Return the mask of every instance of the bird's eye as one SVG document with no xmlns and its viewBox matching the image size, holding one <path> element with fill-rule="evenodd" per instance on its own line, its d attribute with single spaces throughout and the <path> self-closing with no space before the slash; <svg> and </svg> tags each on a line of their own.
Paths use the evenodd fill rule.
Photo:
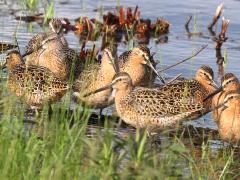
<svg viewBox="0 0 240 180">
<path fill-rule="evenodd" d="M 232 82 L 232 80 L 229 81 L 228 80 L 226 84 L 228 84 Z"/>
</svg>

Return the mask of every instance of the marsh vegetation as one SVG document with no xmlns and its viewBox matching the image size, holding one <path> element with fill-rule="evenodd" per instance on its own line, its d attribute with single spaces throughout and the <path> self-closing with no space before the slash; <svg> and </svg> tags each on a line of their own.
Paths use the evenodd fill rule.
<svg viewBox="0 0 240 180">
<path fill-rule="evenodd" d="M 97 110 L 71 103 L 71 92 L 67 93 L 60 102 L 52 104 L 52 113 L 48 114 L 48 104 L 44 105 L 43 109 L 39 116 L 31 116 L 26 111 L 26 104 L 13 94 L 9 92 L 6 86 L 6 72 L 1 70 L 0 107 L 0 178 L 5 179 L 166 179 L 238 179 L 240 175 L 240 150 L 238 146 L 233 146 L 221 140 L 217 131 L 217 127 L 211 117 L 210 113 L 197 120 L 184 123 L 173 129 L 167 129 L 149 137 L 146 130 L 139 130 L 127 125 L 114 115 L 111 107 L 104 110 L 101 116 Z M 239 76 L 239 39 L 238 34 L 240 26 L 238 13 L 240 2 L 231 0 L 226 4 L 227 8 L 224 14 L 231 19 L 231 24 L 227 34 L 228 39 L 223 45 L 220 52 L 215 50 L 215 41 L 212 40 L 213 36 L 207 29 L 217 6 L 217 2 L 195 2 L 191 0 L 180 2 L 130 1 L 94 1 L 80 0 L 48 1 L 27 0 L 23 1 L 6 1 L 0 2 L 1 41 L 14 45 L 18 44 L 21 52 L 24 52 L 24 48 L 31 37 L 38 32 L 46 31 L 48 19 L 55 17 L 67 17 L 72 24 L 79 23 L 81 28 L 85 22 L 89 31 L 88 21 L 78 17 L 85 17 L 94 18 L 100 21 L 109 10 L 114 12 L 116 6 L 130 7 L 135 10 L 137 4 L 141 12 L 141 17 L 147 17 L 155 23 L 158 17 L 163 17 L 170 22 L 169 32 L 160 35 L 155 32 L 161 27 L 156 27 L 149 39 L 144 41 L 151 48 L 151 52 L 156 52 L 154 58 L 160 62 L 156 68 L 161 69 L 189 56 L 203 44 L 208 44 L 208 48 L 191 60 L 163 73 L 167 77 L 172 77 L 180 73 L 185 77 L 193 77 L 196 69 L 203 64 L 209 65 L 213 68 L 218 82 L 221 75 L 220 68 L 227 72 L 232 72 Z M 99 31 L 100 25 L 95 22 L 94 31 L 90 36 L 83 34 L 74 33 L 71 29 L 65 36 L 70 46 L 79 52 L 82 49 L 92 49 L 96 46 L 101 49 L 103 41 L 116 41 L 111 35 L 102 37 Z M 123 52 L 134 46 L 136 40 L 132 27 L 126 27 L 126 35 L 118 44 L 118 53 Z M 189 34 L 183 26 L 191 14 L 193 19 L 189 26 L 193 34 Z M 94 59 L 95 54 L 82 51 L 82 55 L 87 57 L 87 62 L 91 63 Z M 221 29 L 220 20 L 217 28 L 213 29 L 218 35 Z M 0 45 L 5 50 L 10 46 Z M 4 52 L 0 57 L 4 60 Z M 161 83 L 156 78 L 156 83 Z"/>
</svg>

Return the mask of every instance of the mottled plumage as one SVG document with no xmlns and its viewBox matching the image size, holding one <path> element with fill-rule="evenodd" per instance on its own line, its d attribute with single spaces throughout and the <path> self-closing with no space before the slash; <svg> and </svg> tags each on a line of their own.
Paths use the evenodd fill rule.
<svg viewBox="0 0 240 180">
<path fill-rule="evenodd" d="M 4 42 L 0 42 L 0 54 L 1 54 L 11 49 L 13 49 L 17 47 L 18 46 L 8 43 Z"/>
<path fill-rule="evenodd" d="M 212 107 L 216 107 L 219 103 L 223 102 L 224 99 L 226 95 L 229 91 L 236 90 L 240 90 L 240 86 L 238 78 L 233 74 L 231 73 L 227 73 L 222 77 L 221 82 L 221 86 L 218 91 L 216 91 L 212 94 L 216 94 L 214 93 L 219 92 L 213 98 L 212 103 Z M 219 120 L 219 116 L 221 112 L 221 110 L 219 109 L 217 109 L 213 111 L 213 119 L 217 122 Z"/>
<path fill-rule="evenodd" d="M 221 86 L 215 91 L 211 93 L 208 97 L 208 98 L 213 96 L 212 107 L 212 109 L 216 109 L 213 112 L 213 117 L 218 126 L 218 130 L 221 138 L 226 141 L 233 143 L 239 143 L 240 139 L 240 86 L 238 78 L 233 74 L 231 73 L 226 73 L 222 78 L 221 82 Z M 219 107 L 220 108 L 215 108 L 215 107 Z"/>
<path fill-rule="evenodd" d="M 49 32 L 44 33 L 40 33 L 36 35 L 29 41 L 27 46 L 26 47 L 26 53 L 30 53 L 30 54 L 26 56 L 26 65 L 35 65 L 42 66 L 48 68 L 63 80 L 67 80 L 69 76 L 69 71 L 66 70 L 69 69 L 69 64 L 71 64 L 72 59 L 70 59 L 68 52 L 69 51 L 73 51 L 72 49 L 68 48 L 68 45 L 66 40 L 63 35 L 62 28 L 63 30 L 62 24 L 64 20 L 56 18 L 55 18 L 50 21 L 49 26 Z"/>
<path fill-rule="evenodd" d="M 25 66 L 22 61 L 20 54 L 16 51 L 13 51 L 8 54 L 6 61 L 8 70 L 9 71 L 7 85 L 10 91 L 15 92 L 17 96 L 23 96 L 27 104 L 31 107 L 35 106 L 40 107 L 45 102 L 54 102 L 60 99 L 66 92 L 69 88 L 67 82 L 63 81 L 57 77 L 50 71 L 46 68 L 37 66 Z"/>
<path fill-rule="evenodd" d="M 52 43 L 53 42 L 47 42 L 43 47 L 38 55 L 38 57 L 26 62 L 27 65 L 35 65 L 45 67 L 49 69 L 51 71 L 58 77 L 63 80 L 68 80 L 70 75 L 71 69 L 72 67 L 73 69 L 74 75 L 77 76 L 77 73 L 80 73 L 82 69 L 83 65 L 80 60 L 78 54 L 73 49 L 67 48 L 56 49 L 52 48 L 48 48 L 48 45 Z"/>
<path fill-rule="evenodd" d="M 123 72 L 116 74 L 111 84 L 105 86 L 89 94 L 98 93 L 103 90 L 113 88 L 112 94 L 115 98 L 115 102 L 117 111 L 119 116 L 127 123 L 132 125 L 136 127 L 152 127 L 156 126 L 160 128 L 168 127 L 173 126 L 178 123 L 184 120 L 196 119 L 211 110 L 211 106 L 210 101 L 204 102 L 205 97 L 216 89 L 214 86 L 213 77 L 209 77 L 211 74 L 211 72 L 205 70 L 205 68 L 201 68 L 197 71 L 195 79 L 182 81 L 165 85 L 159 88 L 153 88 L 155 89 L 140 87 L 134 88 L 130 75 L 125 72 Z"/>
<path fill-rule="evenodd" d="M 46 33 L 40 33 L 33 37 L 29 42 L 27 48 L 27 52 L 33 50 L 35 51 L 26 57 L 26 64 L 27 66 L 31 65 L 35 65 L 45 67 L 51 71 L 58 77 L 63 80 L 69 80 L 70 73 L 71 68 L 74 68 L 72 72 L 76 77 L 81 71 L 83 66 L 80 61 L 79 56 L 75 50 L 69 48 L 65 39 L 62 33 L 62 24 L 64 21 L 60 19 L 55 18 L 50 21 L 49 25 L 50 31 Z M 41 45 L 41 48 L 38 46 Z"/>
<path fill-rule="evenodd" d="M 116 49 L 108 47 L 104 49 L 103 55 L 102 57 L 101 64 L 91 64 L 87 67 L 86 67 L 75 81 L 73 88 L 74 93 L 73 94 L 73 99 L 77 102 L 84 102 L 88 105 L 97 108 L 104 108 L 109 105 L 113 103 L 108 101 L 108 98 L 110 94 L 110 90 L 107 90 L 90 96 L 86 98 L 83 97 L 83 94 L 90 92 L 102 87 L 111 82 L 115 74 L 115 70 L 113 65 L 114 57 L 116 53 Z"/>
<path fill-rule="evenodd" d="M 119 59 L 119 66 L 122 67 L 123 67 L 125 63 L 129 60 L 129 56 L 130 56 L 132 51 L 130 50 L 131 51 L 126 51 L 121 54 L 118 59 Z"/>
<path fill-rule="evenodd" d="M 64 38 L 62 30 L 63 30 L 62 23 L 64 23 L 64 19 L 54 18 L 49 22 L 49 31 L 47 32 L 42 32 L 37 34 L 30 39 L 27 46 L 26 47 L 26 53 L 30 52 L 31 51 L 37 50 L 42 43 L 43 41 L 58 35 L 58 37 L 60 41 L 56 43 L 56 46 L 60 46 L 62 45 L 68 47 L 68 45 L 66 39 Z"/>
<path fill-rule="evenodd" d="M 150 51 L 148 47 L 143 45 L 140 45 L 135 47 L 131 50 L 125 52 L 120 55 L 118 59 L 118 65 L 120 69 L 121 72 L 127 72 L 130 76 L 133 82 L 134 87 L 135 86 L 147 86 L 152 84 L 156 76 L 154 73 L 153 69 L 155 64 L 152 58 L 151 59 Z M 152 66 L 151 68 L 148 66 Z"/>
<path fill-rule="evenodd" d="M 220 106 L 219 111 L 218 121 L 217 122 L 218 126 L 218 130 L 221 138 L 225 141 L 227 141 L 231 143 L 239 143 L 240 139 L 240 92 L 239 90 L 236 90 L 232 91 L 228 91 L 224 94 L 222 99 L 221 99 L 217 105 Z M 220 105 L 223 104 L 223 106 Z"/>
</svg>

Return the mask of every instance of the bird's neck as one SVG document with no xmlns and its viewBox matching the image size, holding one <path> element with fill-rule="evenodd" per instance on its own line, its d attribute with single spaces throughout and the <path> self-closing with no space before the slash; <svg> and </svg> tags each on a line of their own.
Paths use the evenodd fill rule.
<svg viewBox="0 0 240 180">
<path fill-rule="evenodd" d="M 12 71 L 17 67 L 24 64 L 23 63 L 20 59 L 16 60 L 12 60 L 9 64 L 8 62 L 7 65 L 8 71 Z"/>
<path fill-rule="evenodd" d="M 210 82 L 207 82 L 207 81 L 200 78 L 194 78 L 208 91 L 206 92 L 211 93 L 215 91 L 217 89 L 208 83 Z"/>
<path fill-rule="evenodd" d="M 115 101 L 115 102 L 118 107 L 118 104 L 121 104 L 123 100 L 125 100 L 127 96 L 128 95 L 132 92 L 133 88 L 133 86 L 129 86 L 131 85 L 127 86 L 124 88 L 116 90 Z"/>
<path fill-rule="evenodd" d="M 100 76 L 102 81 L 107 81 L 105 82 L 110 83 L 112 80 L 115 74 L 115 71 L 112 64 L 107 60 L 106 60 L 104 56 L 103 56 L 101 64 L 101 67 L 99 73 L 99 78 Z"/>
</svg>

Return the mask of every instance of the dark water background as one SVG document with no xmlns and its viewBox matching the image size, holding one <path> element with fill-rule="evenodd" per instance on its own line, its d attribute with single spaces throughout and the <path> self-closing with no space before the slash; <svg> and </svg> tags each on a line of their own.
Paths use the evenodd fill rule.
<svg viewBox="0 0 240 180">
<path fill-rule="evenodd" d="M 138 5 L 141 12 L 141 18 L 150 18 L 153 22 L 159 17 L 163 17 L 171 22 L 170 30 L 168 37 L 168 42 L 163 44 L 155 44 L 156 39 L 151 39 L 149 46 L 153 52 L 156 52 L 155 59 L 160 60 L 161 64 L 157 67 L 158 69 L 174 63 L 189 56 L 198 48 L 204 44 L 208 44 L 208 46 L 205 50 L 192 60 L 166 71 L 166 75 L 173 76 L 181 72 L 184 77 L 193 77 L 197 68 L 204 64 L 211 66 L 214 70 L 215 74 L 215 78 L 218 82 L 215 46 L 211 36 L 207 29 L 207 26 L 212 18 L 216 8 L 222 1 L 211 0 L 211 1 L 204 0 L 200 1 L 189 0 L 181 1 L 159 1 L 153 0 L 131 1 L 101 0 L 86 1 L 88 0 L 70 0 L 63 4 L 62 1 L 56 1 L 55 8 L 55 17 L 66 17 L 70 19 L 73 24 L 73 20 L 81 16 L 86 16 L 96 18 L 100 18 L 100 13 L 94 11 L 94 9 L 103 7 L 103 12 L 114 9 L 116 5 L 122 5 L 126 7 L 134 7 Z M 224 1 L 224 10 L 222 15 L 226 18 L 230 20 L 230 25 L 227 33 L 228 41 L 222 45 L 222 55 L 227 54 L 227 58 L 228 62 L 225 66 L 225 72 L 232 72 L 239 76 L 240 76 L 239 64 L 240 48 L 240 18 L 239 13 L 240 5 L 240 1 L 232 0 Z M 9 14 L 9 8 L 20 8 L 15 1 L 7 1 L 8 6 L 0 3 L 0 41 L 9 42 L 14 42 L 14 33 L 16 32 L 17 38 L 22 51 L 29 40 L 34 34 L 43 31 L 41 27 L 36 23 L 32 23 L 32 32 L 29 31 L 29 24 L 15 20 L 13 16 Z M 196 22 L 195 26 L 197 30 L 203 33 L 203 36 L 189 38 L 186 33 L 184 25 L 189 15 L 194 15 Z M 195 121 L 187 122 L 196 126 L 205 127 L 216 129 L 216 126 L 212 119 L 210 114 Z M 78 37 L 77 38 L 72 31 L 66 35 L 70 47 L 79 50 L 81 46 Z M 128 46 L 121 43 L 118 47 L 119 53 L 127 50 Z M 88 42 L 87 46 L 92 47 L 93 43 L 100 47 L 102 41 L 97 41 L 97 42 Z M 190 25 L 190 30 L 193 31 L 194 27 L 194 21 L 192 21 Z M 220 32 L 221 21 L 218 22 L 217 32 Z"/>
</svg>

